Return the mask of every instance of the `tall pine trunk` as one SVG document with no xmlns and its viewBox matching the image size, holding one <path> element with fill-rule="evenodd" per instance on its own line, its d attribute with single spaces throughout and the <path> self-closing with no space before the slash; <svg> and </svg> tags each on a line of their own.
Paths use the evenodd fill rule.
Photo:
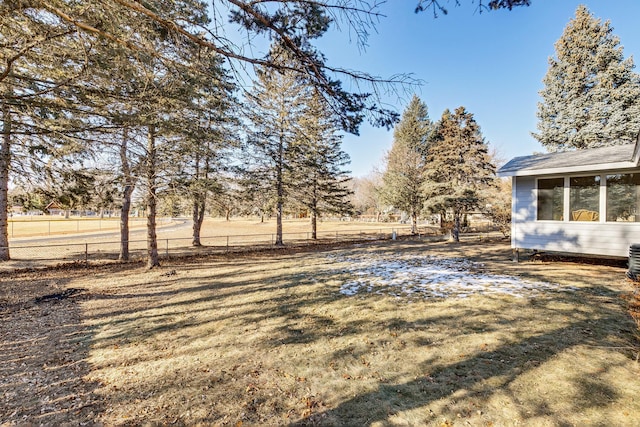
<svg viewBox="0 0 640 427">
<path fill-rule="evenodd" d="M 279 195 L 276 208 L 276 238 L 275 245 L 280 246 L 284 245 L 283 240 L 282 217 L 283 206 L 282 199 Z M 281 194 L 282 189 L 282 185 L 279 181 L 278 186 L 278 194 Z"/>
<path fill-rule="evenodd" d="M 0 147 L 0 261 L 6 261 L 10 259 L 8 233 L 8 188 L 9 172 L 11 157 L 10 150 L 12 126 L 11 117 L 11 113 L 9 105 L 4 99 L 2 105 L 3 131 L 3 136 Z"/>
<path fill-rule="evenodd" d="M 160 266 L 157 245 L 156 222 L 156 178 L 155 173 L 156 163 L 155 130 L 154 126 L 148 126 L 147 156 L 146 174 L 147 184 L 147 253 L 148 257 L 146 266 L 150 269 Z"/>
<path fill-rule="evenodd" d="M 120 212 L 120 247 L 119 260 L 124 261 L 129 261 L 129 216 L 131 204 L 131 196 L 134 188 L 126 183 L 123 192 L 122 205 Z"/>
<path fill-rule="evenodd" d="M 204 189 L 199 188 L 197 183 L 193 192 L 193 203 L 192 218 L 193 222 L 192 227 L 192 246 L 201 246 L 201 229 L 204 217 L 205 203 L 206 194 Z M 202 178 L 200 168 L 200 157 L 199 152 L 196 151 L 195 156 L 195 178 L 198 182 Z"/>
<path fill-rule="evenodd" d="M 313 193 L 311 204 L 311 221 L 312 237 L 313 241 L 317 239 L 317 221 L 318 203 L 317 196 L 317 185 L 314 184 Z"/>
<path fill-rule="evenodd" d="M 205 204 L 206 204 L 204 195 L 198 192 L 194 198 L 193 204 L 193 208 L 192 245 L 195 246 L 201 246 L 201 228 L 204 220 Z"/>
<path fill-rule="evenodd" d="M 124 261 L 128 261 L 130 256 L 129 251 L 129 217 L 131 205 L 131 198 L 134 188 L 134 181 L 131 172 L 127 155 L 128 134 L 125 129 L 120 148 L 120 154 L 121 166 L 124 182 L 122 197 L 122 204 L 120 212 L 120 247 L 119 260 Z"/>
<path fill-rule="evenodd" d="M 276 178 L 277 180 L 277 194 L 276 217 L 276 238 L 275 245 L 279 246 L 283 246 L 283 233 L 282 226 L 283 204 L 284 193 L 283 178 L 284 144 L 284 136 L 281 135 L 278 147 L 277 174 Z"/>
</svg>

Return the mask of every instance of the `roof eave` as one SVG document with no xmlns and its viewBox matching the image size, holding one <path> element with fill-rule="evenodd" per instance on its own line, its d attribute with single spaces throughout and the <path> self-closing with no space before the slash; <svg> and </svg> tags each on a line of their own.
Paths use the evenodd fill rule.
<svg viewBox="0 0 640 427">
<path fill-rule="evenodd" d="M 579 165 L 567 167 L 560 167 L 536 169 L 504 170 L 505 171 L 500 170 L 496 173 L 498 177 L 523 176 L 559 175 L 569 174 L 569 173 L 592 172 L 610 171 L 634 169 L 638 167 L 638 160 L 634 161 L 617 162 L 587 165 Z"/>
</svg>

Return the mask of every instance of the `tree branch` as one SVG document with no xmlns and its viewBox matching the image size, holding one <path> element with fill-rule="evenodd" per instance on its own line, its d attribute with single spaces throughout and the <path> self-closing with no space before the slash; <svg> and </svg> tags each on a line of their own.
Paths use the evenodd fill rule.
<svg viewBox="0 0 640 427">
<path fill-rule="evenodd" d="M 0 83 L 10 74 L 13 63 L 20 58 L 25 55 L 33 48 L 41 43 L 71 34 L 75 32 L 75 30 L 70 30 L 65 32 L 51 35 L 46 35 L 42 37 L 36 39 L 29 43 L 14 55 L 6 59 L 6 67 L 4 71 L 0 75 Z"/>
</svg>

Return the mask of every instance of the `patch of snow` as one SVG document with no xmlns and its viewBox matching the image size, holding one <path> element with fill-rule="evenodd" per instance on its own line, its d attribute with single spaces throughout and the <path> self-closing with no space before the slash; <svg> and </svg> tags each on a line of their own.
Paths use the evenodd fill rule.
<svg viewBox="0 0 640 427">
<path fill-rule="evenodd" d="M 339 259 L 339 262 L 350 264 L 351 270 L 343 271 L 352 275 L 353 279 L 341 285 L 340 293 L 349 296 L 353 296 L 359 293 L 371 293 L 391 295 L 398 298 L 413 296 L 428 298 L 466 298 L 473 295 L 494 295 L 503 294 L 522 297 L 545 291 L 571 291 L 576 289 L 546 282 L 531 281 L 513 276 L 493 274 L 482 272 L 482 265 L 462 258 L 445 258 L 413 255 L 390 258 L 368 254 L 362 254 Z"/>
</svg>

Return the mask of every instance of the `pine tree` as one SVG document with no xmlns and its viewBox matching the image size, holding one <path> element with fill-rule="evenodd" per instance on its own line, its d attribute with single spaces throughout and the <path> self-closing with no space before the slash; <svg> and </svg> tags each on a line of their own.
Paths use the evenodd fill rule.
<svg viewBox="0 0 640 427">
<path fill-rule="evenodd" d="M 147 231 L 147 267 L 152 268 L 160 265 L 157 247 L 156 218 L 158 196 L 172 179 L 167 175 L 179 170 L 185 170 L 186 157 L 181 157 L 187 146 L 193 147 L 197 140 L 213 140 L 217 135 L 212 118 L 217 114 L 218 101 L 226 102 L 228 85 L 221 61 L 209 51 L 187 43 L 177 52 L 172 52 L 172 61 L 160 61 L 158 57 L 140 54 L 128 60 L 121 55 L 111 61 L 113 74 L 119 78 L 121 83 L 113 87 L 102 87 L 102 98 L 107 98 L 105 105 L 118 112 L 110 118 L 115 125 L 133 128 L 138 142 L 144 141 L 139 162 L 140 181 L 146 193 Z M 155 46 L 156 52 L 166 56 L 174 47 L 171 41 L 156 33 L 157 28 L 144 28 L 140 25 L 137 32 L 146 42 Z M 124 152 L 121 161 L 124 180 L 123 207 L 127 204 L 126 196 L 131 194 L 132 182 L 126 177 L 131 171 Z M 194 226 L 194 239 L 199 240 L 197 235 L 201 224 L 204 202 L 198 200 L 199 211 Z M 128 238 L 125 223 L 121 231 L 123 241 Z M 121 256 L 125 257 L 127 248 L 123 244 Z M 205 149 L 195 148 L 191 151 L 201 151 Z M 119 148 L 127 150 L 123 143 Z M 205 194 L 198 191 L 199 198 Z"/>
<path fill-rule="evenodd" d="M 201 119 L 207 111 L 200 110 L 197 104 L 198 92 L 204 90 L 203 82 L 195 78 L 190 57 L 191 49 L 182 49 L 180 57 L 177 52 L 172 63 L 159 62 L 156 58 L 141 56 L 135 64 L 141 73 L 132 77 L 125 98 L 125 104 L 130 112 L 126 120 L 132 120 L 136 127 L 138 133 L 145 135 L 140 139 L 145 141 L 140 169 L 141 183 L 145 192 L 147 223 L 147 267 L 151 269 L 160 265 L 157 243 L 156 220 L 158 195 L 169 182 L 167 172 L 180 166 L 181 159 L 177 154 L 178 143 L 201 133 L 199 124 L 189 119 L 200 113 Z M 162 43 L 160 39 L 155 39 L 156 48 L 159 52 L 170 48 L 169 43 Z"/>
<path fill-rule="evenodd" d="M 396 208 L 405 211 L 411 219 L 412 233 L 417 233 L 417 221 L 425 200 L 422 188 L 425 178 L 424 174 L 427 149 L 433 128 L 433 124 L 429 118 L 427 106 L 415 94 L 404 112 L 400 121 L 394 129 L 394 139 L 392 147 L 387 156 L 387 163 L 383 178 L 383 184 L 382 193 L 385 200 Z"/>
<path fill-rule="evenodd" d="M 328 3 L 312 1 L 277 1 L 270 4 L 240 1 L 222 1 L 212 6 L 201 0 L 150 1 L 138 2 L 111 0 L 96 0 L 89 8 L 85 2 L 0 1 L 0 85 L 2 128 L 0 147 L 0 260 L 9 259 L 6 210 L 8 182 L 16 149 L 14 134 L 28 135 L 20 140 L 35 143 L 27 151 L 29 155 L 49 150 L 39 139 L 59 143 L 69 141 L 70 121 L 77 120 L 80 113 L 88 115 L 79 121 L 95 126 L 114 125 L 132 129 L 134 133 L 147 132 L 149 142 L 163 136 L 148 128 L 153 121 L 146 112 L 132 108 L 129 119 L 120 122 L 105 120 L 106 107 L 96 115 L 95 107 L 81 100 L 95 102 L 103 95 L 110 100 L 113 112 L 126 111 L 144 98 L 151 106 L 156 104 L 147 87 L 143 87 L 146 95 L 129 98 L 135 92 L 126 90 L 116 95 L 120 87 L 129 88 L 131 82 L 113 62 L 117 59 L 138 69 L 138 63 L 154 59 L 163 74 L 176 63 L 184 66 L 183 48 L 196 45 L 229 60 L 258 65 L 272 70 L 289 71 L 312 82 L 339 115 L 342 129 L 355 133 L 366 114 L 376 124 L 389 126 L 396 120 L 397 114 L 380 107 L 377 99 L 366 93 L 347 93 L 333 76 L 337 74 L 371 86 L 374 94 L 380 87 L 409 81 L 403 74 L 385 80 L 365 73 L 325 65 L 325 57 L 308 41 L 319 37 L 329 29 L 332 19 L 338 19 L 357 34 L 359 43 L 363 44 L 379 13 L 377 3 L 361 9 L 359 1 Z M 265 36 L 279 43 L 296 61 L 293 68 L 283 65 L 276 59 L 253 56 L 246 45 L 229 43 L 227 35 L 230 26 L 213 24 L 209 18 L 229 14 L 232 24 L 246 31 L 249 46 L 256 37 Z M 97 81 L 94 66 L 118 69 L 111 80 Z M 123 202 L 124 206 L 132 188 L 132 180 L 125 180 Z M 87 145 L 77 144 L 80 155 Z M 127 226 L 123 222 L 122 236 L 127 235 Z M 89 81 L 78 84 L 78 76 Z M 117 53 L 96 55 L 96 51 Z M 163 107 L 174 108 L 169 100 Z M 127 153 L 128 142 L 121 145 Z M 128 166 L 122 161 L 124 175 Z M 35 100 L 28 109 L 24 105 Z M 33 127 L 25 132 L 24 125 Z M 156 70 L 145 68 L 150 74 Z"/>
<path fill-rule="evenodd" d="M 417 83 L 404 73 L 384 79 L 367 73 L 328 65 L 325 56 L 309 40 L 318 38 L 328 31 L 334 19 L 356 36 L 359 45 L 363 47 L 381 14 L 378 2 L 351 0 L 332 2 L 301 0 L 278 0 L 270 2 L 260 2 L 237 0 L 222 0 L 211 3 L 201 0 L 146 1 L 96 0 L 87 8 L 86 2 L 70 1 L 5 1 L 0 3 L 0 15 L 18 10 L 26 10 L 25 18 L 34 21 L 59 21 L 80 36 L 121 45 L 134 56 L 139 54 L 153 56 L 164 62 L 171 62 L 184 44 L 196 44 L 242 66 L 253 65 L 280 71 L 287 69 L 277 62 L 254 53 L 253 44 L 257 38 L 269 39 L 281 45 L 296 61 L 296 67 L 290 70 L 308 79 L 325 97 L 339 115 L 343 129 L 356 134 L 365 115 L 377 126 L 390 126 L 398 119 L 395 112 L 381 107 L 379 97 L 375 96 L 383 88 L 394 90 L 396 84 L 407 86 Z M 150 22 L 158 31 L 158 38 L 172 40 L 173 51 L 156 51 L 154 44 L 137 34 L 137 21 Z M 339 75 L 355 81 L 364 89 L 358 93 L 350 93 L 344 90 L 340 81 L 333 76 Z M 246 43 L 230 42 L 238 32 L 246 34 Z M 229 21 L 222 25 L 217 20 L 228 15 Z M 0 70 L 0 81 L 5 77 Z"/>
<path fill-rule="evenodd" d="M 174 125 L 178 125 L 173 133 L 178 142 L 170 150 L 175 153 L 172 165 L 175 169 L 172 187 L 190 200 L 192 207 L 193 226 L 192 231 L 192 245 L 201 246 L 200 235 L 209 196 L 213 193 L 219 198 L 224 196 L 222 174 L 227 165 L 230 149 L 236 145 L 235 137 L 237 128 L 236 110 L 232 108 L 238 104 L 233 95 L 235 89 L 220 57 L 212 52 L 202 49 L 196 49 L 192 56 L 190 67 L 185 69 L 184 75 L 189 84 L 184 88 L 187 101 L 183 109 L 174 115 Z"/>
<path fill-rule="evenodd" d="M 251 185 L 269 194 L 274 201 L 276 216 L 276 245 L 283 245 L 283 233 L 282 224 L 285 202 L 289 190 L 293 184 L 290 177 L 291 163 L 291 146 L 296 138 L 296 127 L 303 109 L 301 92 L 305 87 L 304 82 L 299 74 L 290 70 L 277 71 L 267 68 L 257 68 L 256 72 L 257 78 L 251 92 L 247 96 L 248 115 L 252 125 L 247 142 L 253 156 L 250 169 L 245 171 L 252 175 Z M 288 55 L 287 51 L 273 45 L 270 55 L 285 64 L 292 64 L 293 60 Z"/>
<path fill-rule="evenodd" d="M 491 163 L 487 145 L 472 114 L 466 111 L 465 107 L 459 107 L 452 113 L 446 109 L 436 126 L 433 139 L 429 146 L 427 157 L 426 179 L 423 185 L 426 199 L 425 207 L 429 212 L 441 214 L 441 218 L 448 215 L 453 219 L 452 237 L 453 241 L 459 241 L 460 223 L 464 214 L 481 206 L 481 190 L 494 183 L 495 166 Z"/>
<path fill-rule="evenodd" d="M 78 106 L 78 94 L 71 90 L 70 84 L 83 75 L 93 49 L 89 40 L 78 36 L 75 28 L 51 17 L 34 16 L 34 10 L 25 2 L 0 2 L 0 88 L 0 121 L 2 125 L 2 139 L 0 143 L 0 260 L 9 260 L 7 223 L 7 192 L 9 179 L 24 181 L 33 175 L 34 168 L 42 168 L 44 162 L 62 153 L 66 155 L 77 154 L 82 150 L 74 134 L 77 130 L 79 117 L 85 114 Z"/>
<path fill-rule="evenodd" d="M 138 178 L 135 172 L 137 168 L 132 164 L 131 157 L 131 151 L 129 147 L 129 130 L 125 127 L 122 133 L 122 137 L 119 141 L 118 149 L 118 153 L 120 176 L 121 196 L 120 215 L 120 246 L 118 259 L 121 261 L 129 261 L 129 219 L 132 197 Z"/>
<path fill-rule="evenodd" d="M 349 157 L 341 148 L 342 136 L 338 134 L 339 130 L 334 118 L 318 92 L 312 90 L 311 96 L 301 100 L 304 104 L 302 114 L 296 127 L 296 138 L 291 147 L 291 178 L 294 185 L 292 190 L 296 202 L 301 205 L 310 213 L 311 221 L 311 234 L 313 239 L 317 239 L 317 220 L 327 213 L 344 214 L 352 212 L 353 208 L 348 199 L 350 192 L 345 185 L 348 180 L 347 174 L 342 168 L 349 163 Z"/>
<path fill-rule="evenodd" d="M 603 23 L 592 15 L 585 6 L 580 5 L 555 46 L 557 58 L 549 58 L 549 68 L 543 81 L 546 87 L 540 92 L 543 101 L 538 104 L 538 133 L 533 133 L 534 137 L 550 151 L 562 151 L 628 143 L 634 141 L 640 129 L 640 77 L 632 71 L 634 65 L 631 57 L 625 60 L 619 39 L 614 35 L 609 20 Z"/>
</svg>

